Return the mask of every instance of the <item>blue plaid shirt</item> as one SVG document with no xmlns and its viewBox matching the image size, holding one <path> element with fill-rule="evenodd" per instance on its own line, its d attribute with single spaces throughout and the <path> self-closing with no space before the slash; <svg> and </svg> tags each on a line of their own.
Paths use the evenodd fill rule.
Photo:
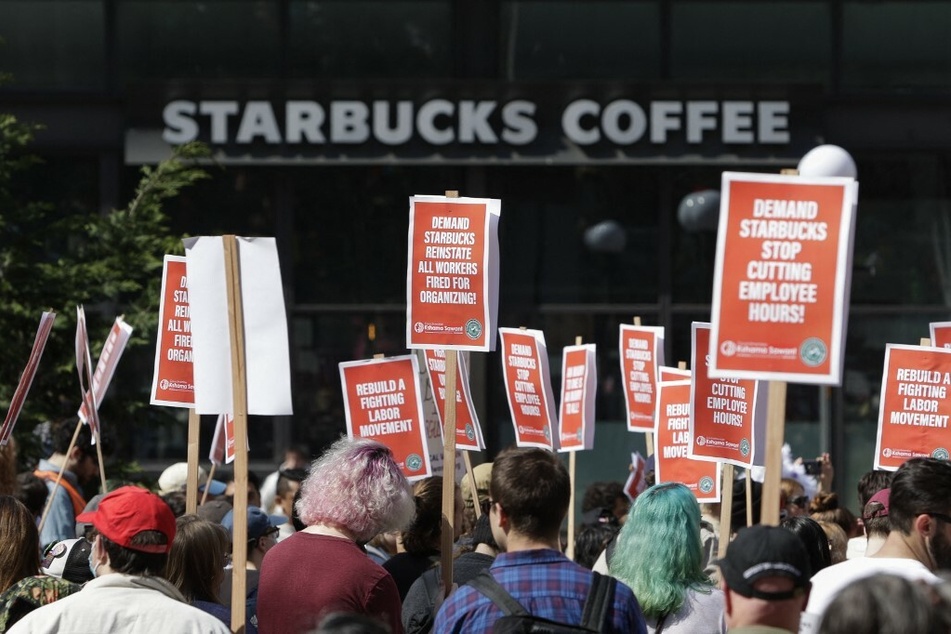
<svg viewBox="0 0 951 634">
<path fill-rule="evenodd" d="M 576 564 L 556 550 L 542 549 L 499 554 L 489 571 L 515 600 L 533 615 L 568 624 L 580 625 L 584 604 L 592 584 L 592 572 Z M 471 586 L 464 585 L 452 594 L 439 610 L 432 631 L 440 633 L 490 633 L 496 620 L 503 616 L 503 612 L 481 593 Z M 633 592 L 624 584 L 616 582 L 614 602 L 604 632 L 642 634 L 646 632 L 644 618 Z"/>
</svg>

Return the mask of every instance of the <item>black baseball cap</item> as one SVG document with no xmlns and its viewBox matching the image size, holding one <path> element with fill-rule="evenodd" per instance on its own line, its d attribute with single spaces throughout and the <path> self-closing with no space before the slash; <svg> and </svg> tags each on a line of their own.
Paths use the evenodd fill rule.
<svg viewBox="0 0 951 634">
<path fill-rule="evenodd" d="M 722 576 L 731 590 L 745 597 L 769 600 L 784 600 L 800 596 L 810 587 L 811 570 L 807 553 L 799 537 L 785 528 L 760 525 L 741 529 L 728 547 L 725 557 L 714 562 L 720 567 Z M 793 589 L 785 592 L 764 592 L 755 589 L 755 582 L 763 577 L 788 577 L 794 581 Z"/>
</svg>

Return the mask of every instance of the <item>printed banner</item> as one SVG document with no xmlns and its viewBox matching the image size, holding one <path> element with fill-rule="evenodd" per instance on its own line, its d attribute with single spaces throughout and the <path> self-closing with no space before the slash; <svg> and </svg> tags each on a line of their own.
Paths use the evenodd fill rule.
<svg viewBox="0 0 951 634">
<path fill-rule="evenodd" d="M 424 426 L 432 475 L 437 476 L 444 475 L 443 465 L 445 452 L 440 421 L 440 415 L 437 411 L 434 395 L 424 357 L 420 357 L 418 361 L 420 386 L 423 397 L 422 402 L 422 408 L 424 419 Z M 455 468 L 456 482 L 461 482 L 466 473 L 462 452 L 457 450 L 455 457 Z M 421 354 L 421 350 L 415 353 Z"/>
<path fill-rule="evenodd" d="M 712 329 L 709 372 L 712 377 L 790 381 L 799 383 L 839 385 L 841 381 L 851 276 L 855 210 L 858 184 L 850 178 L 809 178 L 796 176 L 723 172 L 712 309 Z"/>
<path fill-rule="evenodd" d="M 498 223 L 502 201 L 496 199 L 450 198 L 439 196 L 412 196 L 410 200 L 407 283 L 407 348 L 435 348 L 480 351 L 495 350 L 499 272 Z"/>
<path fill-rule="evenodd" d="M 389 447 L 407 479 L 413 481 L 431 476 L 431 470 L 422 410 L 417 357 L 413 354 L 382 359 L 344 362 L 338 363 L 343 391 L 348 435 L 351 438 L 367 438 L 375 440 Z"/>
<path fill-rule="evenodd" d="M 951 322 L 931 322 L 929 325 L 931 345 L 935 347 L 942 348 L 951 349 Z"/>
<path fill-rule="evenodd" d="M 559 451 L 573 451 L 594 449 L 595 406 L 597 386 L 596 351 L 595 343 L 565 347 L 563 353 L 561 398 L 559 412 Z"/>
<path fill-rule="evenodd" d="M 28 361 L 19 381 L 13 396 L 3 424 L 0 428 L 0 446 L 6 445 L 10 437 L 36 374 L 37 370 L 56 316 L 54 312 L 47 311 L 42 313 L 40 321 Z"/>
<path fill-rule="evenodd" d="M 555 410 L 547 351 L 543 332 L 536 330 L 512 328 L 499 328 L 502 346 L 502 365 L 508 403 L 515 431 L 516 444 L 520 446 L 537 447 L 553 450 L 557 441 L 553 438 L 552 431 L 556 423 L 554 419 Z"/>
<path fill-rule="evenodd" d="M 185 257 L 165 255 L 160 303 L 154 368 L 150 404 L 177 407 L 191 408 L 194 404 L 194 393 L 191 332 Z"/>
<path fill-rule="evenodd" d="M 115 370 L 133 331 L 132 327 L 123 320 L 121 316 L 116 319 L 104 344 L 93 375 L 93 389 L 95 393 L 95 402 L 97 407 L 101 406 L 114 374 Z M 79 407 L 78 416 L 85 424 L 88 417 L 88 412 L 85 402 Z"/>
<path fill-rule="evenodd" d="M 620 331 L 619 353 L 627 414 L 628 431 L 645 432 L 653 432 L 656 407 L 655 393 L 658 374 L 658 367 L 663 364 L 664 348 L 664 328 L 621 324 Z"/>
<path fill-rule="evenodd" d="M 460 450 L 480 451 L 485 448 L 484 440 L 469 388 L 469 376 L 464 352 L 457 353 L 456 402 L 455 424 L 456 428 L 456 448 Z M 432 388 L 439 420 L 440 430 L 444 429 L 445 395 L 445 372 L 446 368 L 445 351 L 441 349 L 424 349 L 423 352 L 429 379 L 429 384 Z"/>
<path fill-rule="evenodd" d="M 659 367 L 659 382 L 667 382 L 685 380 L 690 380 L 692 375 L 690 370 L 677 368 L 666 366 Z"/>
<path fill-rule="evenodd" d="M 234 237 L 238 253 L 241 294 L 241 307 L 244 331 L 248 415 L 292 415 L 292 406 L 287 321 L 276 241 L 272 238 Z M 188 312 L 191 320 L 194 382 L 194 407 L 199 414 L 217 415 L 222 412 L 233 411 L 231 347 L 224 253 L 224 236 L 201 236 L 184 240 L 187 265 Z"/>
<path fill-rule="evenodd" d="M 86 369 L 92 367 L 84 308 L 80 304 L 77 308 L 77 325 L 75 339 L 75 353 L 76 363 L 82 400 L 88 414 L 85 424 L 89 425 L 92 432 L 92 444 L 97 444 L 100 430 L 99 424 L 98 405 L 94 389 L 89 384 Z"/>
<path fill-rule="evenodd" d="M 695 495 L 699 502 L 717 502 L 720 498 L 720 462 L 715 462 L 693 459 L 689 454 L 691 439 L 689 424 L 691 413 L 691 382 L 687 381 L 659 382 L 657 396 L 657 423 L 654 430 L 655 482 L 679 482 L 688 487 Z"/>
<path fill-rule="evenodd" d="M 630 471 L 624 486 L 624 492 L 630 501 L 634 502 L 637 496 L 647 488 L 645 468 L 646 470 L 646 462 L 639 452 L 633 452 L 631 460 Z"/>
<path fill-rule="evenodd" d="M 753 466 L 762 466 L 764 457 L 756 451 L 765 439 L 765 406 L 756 407 L 760 401 L 765 402 L 766 390 L 759 382 L 748 379 L 711 379 L 705 371 L 707 367 L 710 332 L 710 324 L 694 322 L 692 326 L 692 365 L 696 370 L 692 373 L 690 401 L 691 405 L 690 426 L 691 445 L 689 453 L 690 457 L 698 460 L 723 461 L 746 468 Z M 762 435 L 762 442 L 757 436 Z"/>
<path fill-rule="evenodd" d="M 209 459 L 215 464 L 219 465 L 232 463 L 235 458 L 235 438 L 234 419 L 231 414 L 219 414 L 216 424 L 212 442 L 209 454 Z"/>
<path fill-rule="evenodd" d="M 910 458 L 925 456 L 946 460 L 951 456 L 951 431 L 948 424 L 951 413 L 951 401 L 948 396 L 951 385 L 951 349 L 888 344 L 886 348 L 878 424 L 878 429 L 874 468 L 879 469 L 894 470 Z"/>
</svg>

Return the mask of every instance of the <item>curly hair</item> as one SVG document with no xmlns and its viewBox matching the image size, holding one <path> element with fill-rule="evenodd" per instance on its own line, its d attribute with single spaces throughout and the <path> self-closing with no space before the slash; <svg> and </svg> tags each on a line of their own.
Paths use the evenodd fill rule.
<svg viewBox="0 0 951 634">
<path fill-rule="evenodd" d="M 332 445 L 313 464 L 309 475 L 302 484 L 296 508 L 304 525 L 324 524 L 344 529 L 353 534 L 357 542 L 365 543 L 378 533 L 390 530 L 402 530 L 412 521 L 415 511 L 415 501 L 409 484 L 396 463 L 390 450 L 380 443 L 370 440 L 341 438 Z"/>
<path fill-rule="evenodd" d="M 663 483 L 649 488 L 637 497 L 628 520 L 622 528 L 617 541 L 617 546 L 609 565 L 610 574 L 630 587 L 634 592 L 645 616 L 654 617 L 677 611 L 683 605 L 688 589 L 711 592 L 714 584 L 703 571 L 704 561 L 700 533 L 700 509 L 695 497 L 686 486 L 678 483 Z"/>
</svg>

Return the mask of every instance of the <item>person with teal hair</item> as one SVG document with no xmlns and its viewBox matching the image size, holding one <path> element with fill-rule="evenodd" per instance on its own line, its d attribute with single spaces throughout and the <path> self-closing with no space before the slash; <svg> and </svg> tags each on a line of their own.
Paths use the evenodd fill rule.
<svg viewBox="0 0 951 634">
<path fill-rule="evenodd" d="M 681 633 L 700 634 L 725 632 L 724 609 L 724 595 L 705 573 L 700 531 L 701 512 L 697 500 L 687 487 L 678 483 L 663 483 L 651 487 L 638 496 L 628 519 L 618 537 L 616 548 L 609 562 L 609 573 L 633 589 L 645 617 L 649 634 L 672 634 Z"/>
</svg>

